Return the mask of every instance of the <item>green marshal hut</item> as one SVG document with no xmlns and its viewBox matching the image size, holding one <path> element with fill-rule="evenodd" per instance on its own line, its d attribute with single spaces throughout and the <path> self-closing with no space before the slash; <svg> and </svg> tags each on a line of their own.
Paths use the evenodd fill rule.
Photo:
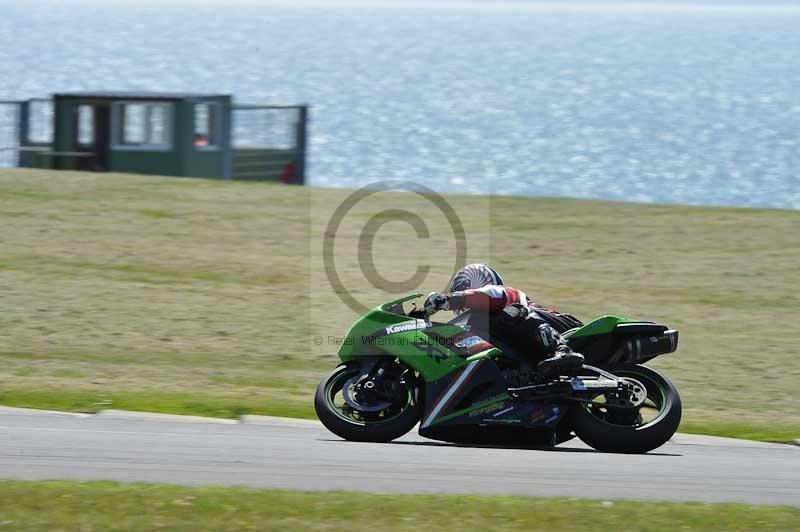
<svg viewBox="0 0 800 532">
<path fill-rule="evenodd" d="M 51 99 L 37 99 L 0 103 L 0 110 L 16 106 L 16 142 L 0 149 L 17 151 L 16 164 L 23 167 L 104 172 L 119 172 L 227 179 L 270 180 L 299 184 L 305 184 L 308 107 L 304 105 L 236 105 L 230 95 L 144 92 L 71 92 L 54 94 Z"/>
</svg>

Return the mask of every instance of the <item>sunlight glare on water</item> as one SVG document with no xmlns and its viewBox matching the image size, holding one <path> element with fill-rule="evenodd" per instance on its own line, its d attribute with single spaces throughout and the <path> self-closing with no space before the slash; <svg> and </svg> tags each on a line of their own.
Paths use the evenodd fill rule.
<svg viewBox="0 0 800 532">
<path fill-rule="evenodd" d="M 252 5 L 196 5 L 0 2 L 0 99 L 27 98 L 71 89 L 232 92 L 240 102 L 311 103 L 309 170 L 311 185 L 353 188 L 381 178 L 418 179 L 441 191 L 583 197 L 655 202 L 800 208 L 800 8 L 763 9 L 757 8 L 632 9 L 595 5 L 590 9 L 532 6 L 451 5 L 433 9 L 420 6 Z"/>
</svg>

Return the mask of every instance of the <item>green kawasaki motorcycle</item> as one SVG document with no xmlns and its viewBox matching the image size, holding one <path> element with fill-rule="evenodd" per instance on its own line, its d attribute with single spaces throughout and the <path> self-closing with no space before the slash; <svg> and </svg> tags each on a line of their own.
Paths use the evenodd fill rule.
<svg viewBox="0 0 800 532">
<path fill-rule="evenodd" d="M 573 349 L 586 357 L 586 363 L 578 375 L 564 376 L 544 381 L 537 376 L 527 360 L 487 334 L 480 334 L 471 326 L 469 310 L 447 323 L 432 322 L 429 315 L 411 302 L 423 294 L 416 294 L 376 307 L 360 318 L 341 341 L 339 356 L 343 362 L 321 381 L 315 395 L 315 410 L 322 423 L 337 436 L 354 441 L 387 442 L 406 434 L 419 423 L 420 436 L 455 443 L 524 446 L 556 445 L 576 436 L 593 448 L 605 452 L 644 453 L 663 445 L 677 430 L 681 417 L 681 401 L 677 390 L 667 378 L 640 363 L 677 349 L 678 332 L 655 323 L 606 315 L 563 334 Z"/>
</svg>

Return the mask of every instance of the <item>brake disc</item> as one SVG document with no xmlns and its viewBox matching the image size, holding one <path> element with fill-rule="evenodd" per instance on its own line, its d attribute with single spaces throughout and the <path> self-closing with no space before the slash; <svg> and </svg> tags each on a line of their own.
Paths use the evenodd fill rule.
<svg viewBox="0 0 800 532">
<path fill-rule="evenodd" d="M 363 380 L 365 385 L 374 383 L 366 379 L 366 375 L 359 375 L 350 379 L 343 385 L 342 394 L 345 402 L 354 409 L 361 412 L 380 412 L 392 406 L 392 402 L 384 401 L 377 403 L 370 404 L 360 400 L 358 396 L 363 394 L 360 388 Z"/>
</svg>

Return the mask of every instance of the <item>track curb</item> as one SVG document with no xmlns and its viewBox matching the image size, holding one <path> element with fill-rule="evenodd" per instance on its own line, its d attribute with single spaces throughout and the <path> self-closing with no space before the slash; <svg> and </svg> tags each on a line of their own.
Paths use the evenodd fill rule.
<svg viewBox="0 0 800 532">
<path fill-rule="evenodd" d="M 274 416 L 252 415 L 244 415 L 239 418 L 239 422 L 243 424 L 256 425 L 283 426 L 307 426 L 322 427 L 322 424 L 318 420 L 298 418 L 289 418 Z"/>
<path fill-rule="evenodd" d="M 218 418 L 200 416 L 158 413 L 136 411 L 118 410 L 111 409 L 98 411 L 96 414 L 89 414 L 87 415 L 101 418 L 118 419 L 144 420 L 151 421 L 164 421 L 190 423 L 205 423 L 228 424 L 236 424 L 240 422 L 236 419 Z"/>
<path fill-rule="evenodd" d="M 74 412 L 51 410 L 37 409 L 1 406 L 0 407 L 0 415 L 47 415 L 64 416 L 82 418 L 87 418 L 92 417 L 97 414 L 89 413 Z"/>
<path fill-rule="evenodd" d="M 239 425 L 310 428 L 323 428 L 322 423 L 317 420 L 310 419 L 255 415 L 243 415 L 235 419 L 135 411 L 109 409 L 101 410 L 96 413 L 85 413 L 0 406 L 0 415 L 23 415 L 64 416 L 87 419 L 125 419 L 133 421 L 170 422 L 186 423 Z M 751 447 L 769 449 L 795 449 L 800 450 L 800 439 L 784 443 L 777 443 L 693 434 L 676 433 L 668 442 L 679 445 L 691 445 L 725 447 Z"/>
</svg>

